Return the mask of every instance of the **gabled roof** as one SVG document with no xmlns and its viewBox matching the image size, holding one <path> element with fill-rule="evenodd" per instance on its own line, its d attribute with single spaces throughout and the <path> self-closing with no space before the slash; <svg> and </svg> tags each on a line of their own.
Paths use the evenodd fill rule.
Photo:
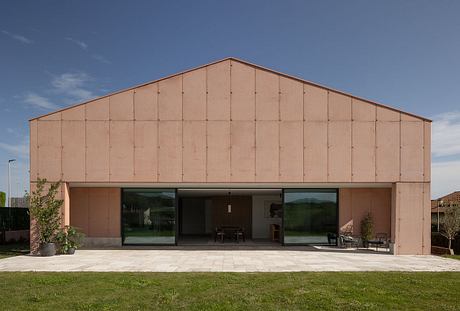
<svg viewBox="0 0 460 311">
<path fill-rule="evenodd" d="M 90 102 L 111 96 L 120 93 L 158 82 L 164 80 L 177 76 L 212 65 L 229 60 L 236 61 L 241 63 L 252 67 L 256 69 L 263 70 L 269 72 L 307 84 L 344 95 L 359 100 L 391 110 L 396 112 L 405 114 L 425 121 L 432 122 L 430 119 L 404 111 L 373 101 L 325 86 L 280 72 L 258 65 L 233 57 L 229 57 L 219 60 L 171 75 L 162 78 L 138 85 L 101 96 L 58 110 L 45 114 L 36 117 L 29 120 L 30 121 L 37 119 L 56 113 L 82 105 L 86 104 Z"/>
</svg>

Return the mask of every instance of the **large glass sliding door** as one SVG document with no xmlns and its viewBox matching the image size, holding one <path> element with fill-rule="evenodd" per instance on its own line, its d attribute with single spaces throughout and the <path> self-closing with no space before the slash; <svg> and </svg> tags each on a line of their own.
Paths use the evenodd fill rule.
<svg viewBox="0 0 460 311">
<path fill-rule="evenodd" d="M 122 198 L 122 234 L 123 244 L 142 244 L 176 244 L 176 193 L 175 189 L 123 189 Z"/>
<path fill-rule="evenodd" d="M 338 229 L 338 214 L 337 189 L 284 189 L 284 244 L 337 244 L 336 238 Z"/>
</svg>

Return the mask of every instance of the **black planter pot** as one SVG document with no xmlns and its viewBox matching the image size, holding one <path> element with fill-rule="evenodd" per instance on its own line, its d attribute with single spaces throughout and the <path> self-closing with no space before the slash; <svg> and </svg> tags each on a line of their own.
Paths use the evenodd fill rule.
<svg viewBox="0 0 460 311">
<path fill-rule="evenodd" d="M 75 253 L 75 248 L 69 248 L 67 254 L 72 255 Z"/>
<path fill-rule="evenodd" d="M 56 253 L 56 247 L 54 243 L 45 243 L 40 246 L 39 252 L 41 256 L 54 256 Z"/>
</svg>

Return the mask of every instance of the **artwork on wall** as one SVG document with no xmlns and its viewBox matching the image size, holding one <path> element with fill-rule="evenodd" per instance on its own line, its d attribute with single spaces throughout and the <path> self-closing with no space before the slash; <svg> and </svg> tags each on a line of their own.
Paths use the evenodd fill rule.
<svg viewBox="0 0 460 311">
<path fill-rule="evenodd" d="M 267 218 L 281 218 L 282 216 L 282 203 L 278 201 L 264 201 L 264 217 Z"/>
</svg>

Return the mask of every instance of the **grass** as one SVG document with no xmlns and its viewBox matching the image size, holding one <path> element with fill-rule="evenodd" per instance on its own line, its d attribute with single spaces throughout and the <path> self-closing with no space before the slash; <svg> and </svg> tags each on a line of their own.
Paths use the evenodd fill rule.
<svg viewBox="0 0 460 311">
<path fill-rule="evenodd" d="M 0 273 L 0 294 L 3 310 L 460 310 L 457 291 L 460 286 L 460 273 L 451 272 L 443 273 L 401 273 L 397 272 L 321 273 L 310 272 L 302 273 L 83 273 Z"/>
<path fill-rule="evenodd" d="M 29 252 L 29 243 L 27 242 L 25 243 L 20 243 L 4 244 L 0 245 L 0 259 L 15 256 L 28 254 Z"/>
<path fill-rule="evenodd" d="M 446 257 L 447 258 L 460 260 L 460 255 L 445 255 L 442 257 Z"/>
</svg>

